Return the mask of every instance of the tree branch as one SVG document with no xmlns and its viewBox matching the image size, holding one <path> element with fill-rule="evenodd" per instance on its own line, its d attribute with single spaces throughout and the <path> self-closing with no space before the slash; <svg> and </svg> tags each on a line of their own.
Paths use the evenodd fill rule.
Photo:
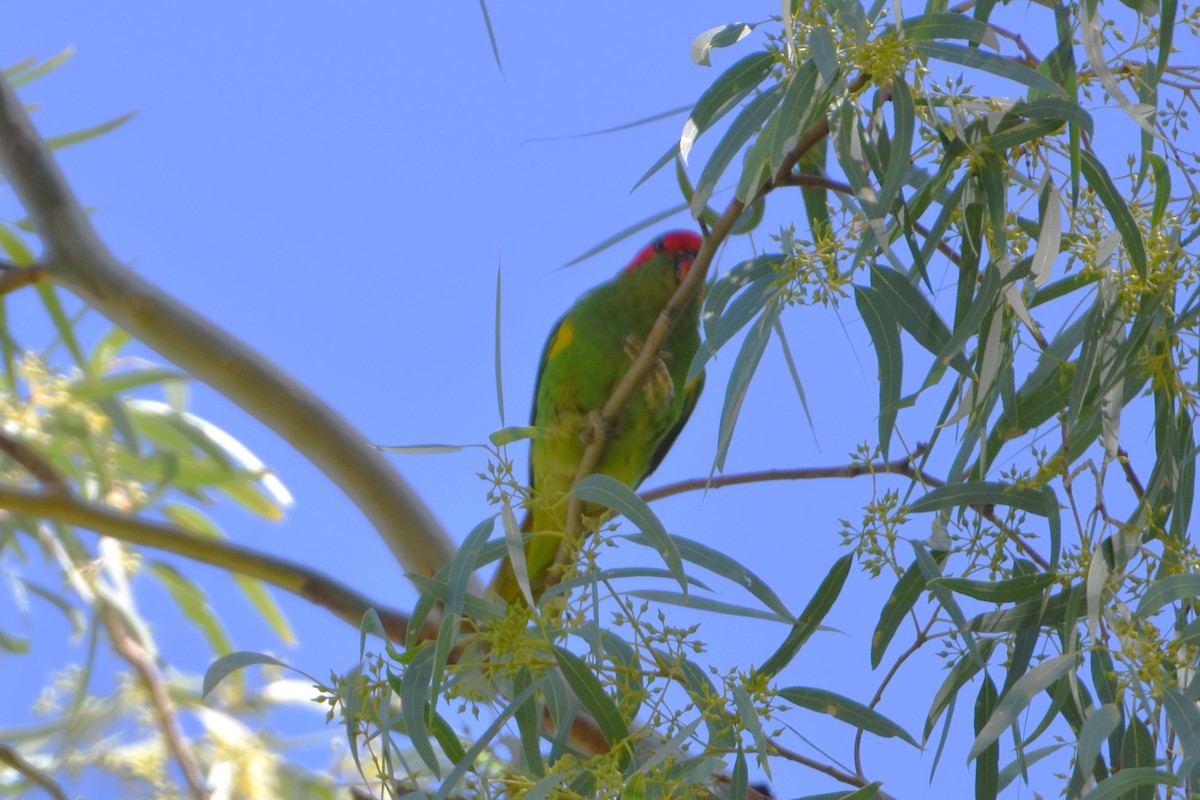
<svg viewBox="0 0 1200 800">
<path fill-rule="evenodd" d="M 54 800 L 68 800 L 66 793 L 47 775 L 25 759 L 14 749 L 8 745 L 0 744 L 0 762 L 8 766 L 41 788 Z"/>
<path fill-rule="evenodd" d="M 669 484 L 640 494 L 643 500 L 650 502 L 685 492 L 722 488 L 730 486 L 773 481 L 826 479 L 831 478 L 852 478 L 872 474 L 893 474 L 915 478 L 919 472 L 912 463 L 925 452 L 925 445 L 919 445 L 910 456 L 892 461 L 867 463 L 857 462 L 839 466 L 767 470 L 702 478 L 689 479 Z M 919 473 L 922 481 L 938 480 Z"/>
<path fill-rule="evenodd" d="M 456 547 L 422 501 L 380 453 L 347 420 L 269 360 L 162 291 L 119 262 L 100 239 L 8 82 L 0 78 L 0 171 L 8 178 L 43 242 L 50 277 L 74 293 L 113 322 L 216 389 L 271 428 L 327 474 L 365 514 L 407 571 L 430 575 L 450 561 Z"/>
<path fill-rule="evenodd" d="M 861 788 L 867 786 L 870 782 L 865 779 L 802 755 L 783 746 L 773 739 L 768 739 L 768 744 L 771 751 L 786 759 L 810 768 L 827 775 L 845 784 Z M 879 791 L 876 796 L 885 800 L 892 800 L 891 796 Z"/>
<path fill-rule="evenodd" d="M 52 464 L 23 442 L 0 429 L 0 452 L 6 455 L 22 467 L 49 491 L 58 494 L 66 494 L 70 491 L 66 482 Z"/>
<path fill-rule="evenodd" d="M 21 266 L 5 261 L 0 261 L 0 296 L 4 296 L 24 287 L 38 283 L 46 278 L 48 272 L 42 267 L 37 265 Z"/>
<path fill-rule="evenodd" d="M 179 763 L 192 796 L 198 800 L 208 797 L 207 781 L 192 753 L 185 738 L 159 670 L 140 643 L 129 632 L 120 616 L 111 608 L 106 608 L 102 614 L 112 642 L 118 653 L 130 663 L 138 673 L 147 692 L 168 747 Z"/>
<path fill-rule="evenodd" d="M 349 587 L 305 566 L 216 539 L 195 535 L 175 526 L 130 515 L 108 507 L 86 502 L 69 495 L 58 495 L 0 486 L 0 508 L 12 513 L 59 521 L 123 541 L 172 553 L 260 580 L 324 608 L 354 627 L 360 627 L 363 615 L 372 608 L 378 612 L 388 638 L 399 644 L 404 644 L 409 625 L 409 616 L 373 601 Z M 437 626 L 428 622 L 421 637 L 435 638 L 437 634 Z"/>
</svg>

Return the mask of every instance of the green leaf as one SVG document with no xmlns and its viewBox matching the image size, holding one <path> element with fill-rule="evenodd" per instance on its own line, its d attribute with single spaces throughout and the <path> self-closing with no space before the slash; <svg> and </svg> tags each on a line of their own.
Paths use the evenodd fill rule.
<svg viewBox="0 0 1200 800">
<path fill-rule="evenodd" d="M 1136 795 L 1139 798 L 1143 796 L 1152 798 L 1156 795 L 1152 787 L 1161 785 L 1175 787 L 1183 785 L 1179 777 L 1158 770 L 1152 767 L 1124 769 L 1097 784 L 1086 796 L 1087 800 L 1115 800 L 1126 797 L 1128 792 L 1149 788 L 1149 793 Z"/>
<path fill-rule="evenodd" d="M 776 613 L 732 604 L 691 594 L 645 589 L 636 589 L 624 593 L 652 602 L 674 605 L 717 614 L 776 622 L 788 623 L 792 621 L 790 616 L 784 617 Z"/>
<path fill-rule="evenodd" d="M 782 644 L 757 671 L 761 675 L 774 676 L 792 661 L 803 645 L 820 626 L 821 622 L 832 607 L 843 587 L 855 555 L 850 552 L 835 562 Z"/>
<path fill-rule="evenodd" d="M 36 59 L 32 58 L 25 62 L 3 71 L 12 89 L 17 89 L 51 73 L 63 65 L 75 55 L 75 46 L 68 46 L 61 52 L 53 57 L 38 64 Z"/>
<path fill-rule="evenodd" d="M 490 42 L 493 55 L 499 70 L 503 73 L 503 68 L 498 48 L 498 44 L 487 7 L 486 0 L 480 0 L 481 11 Z"/>
<path fill-rule="evenodd" d="M 909 506 L 910 513 L 923 513 L 976 505 L 996 505 L 1009 506 L 1044 516 L 1045 508 L 1045 499 L 1040 490 L 1015 486 L 1011 484 L 995 481 L 974 481 L 958 484 L 952 484 L 932 490 Z"/>
<path fill-rule="evenodd" d="M 735 360 L 727 386 L 719 427 L 715 466 L 720 471 L 724 471 L 725 463 L 738 417 L 752 379 L 771 336 L 773 324 L 780 312 L 779 303 L 771 303 L 762 313 L 755 325 L 751 327 Z"/>
<path fill-rule="evenodd" d="M 780 294 L 777 268 L 785 259 L 780 253 L 755 258 L 737 265 L 713 284 L 708 291 L 702 316 L 705 340 L 697 352 L 690 367 L 687 379 L 689 383 L 698 377 L 709 360 L 739 331 L 766 310 Z"/>
<path fill-rule="evenodd" d="M 940 563 L 934 559 L 923 541 L 910 541 L 917 557 L 917 562 L 926 580 L 926 586 L 934 595 L 940 605 L 949 614 L 970 654 L 982 664 L 982 657 L 975 640 L 968 628 L 966 617 L 951 593 L 935 581 L 941 576 Z"/>
<path fill-rule="evenodd" d="M 974 759 L 1006 730 L 1016 722 L 1018 716 L 1035 696 L 1039 694 L 1074 667 L 1079 657 L 1075 652 L 1069 652 L 1047 660 L 1020 678 L 1003 698 L 986 724 L 980 729 L 970 750 L 968 758 Z"/>
<path fill-rule="evenodd" d="M 751 100 L 734 120 L 714 150 L 705 166 L 697 183 L 690 206 L 695 217 L 712 196 L 718 182 L 734 158 L 753 135 L 759 132 L 778 105 L 783 95 L 784 86 L 778 85 Z"/>
<path fill-rule="evenodd" d="M 870 287 L 854 286 L 856 304 L 871 337 L 878 358 L 879 396 L 879 445 L 883 458 L 887 458 L 900 400 L 903 365 L 898 322 L 893 315 L 891 305 L 879 290 Z"/>
<path fill-rule="evenodd" d="M 743 748 L 739 742 L 730 781 L 729 796 L 732 800 L 739 800 L 748 796 L 748 768 Z M 760 751 L 759 758 L 760 763 L 764 763 L 766 752 L 765 748 Z"/>
<path fill-rule="evenodd" d="M 1013 607 L 985 613 L 973 618 L 968 626 L 971 631 L 983 633 L 1005 633 L 1047 626 L 1061 625 L 1065 620 L 1065 615 L 1070 607 L 1077 606 L 1076 611 L 1082 611 L 1081 602 L 1085 593 L 1085 587 L 1080 583 L 1068 589 L 1054 594 L 1047 600 L 1038 598 L 1020 603 Z"/>
<path fill-rule="evenodd" d="M 1094 121 L 1090 113 L 1075 101 L 1065 97 L 1045 97 L 1037 100 L 1019 102 L 1012 107 L 1009 113 L 1031 119 L 1055 120 L 1076 126 L 1090 135 L 1094 134 Z"/>
<path fill-rule="evenodd" d="M 616 705 L 604 690 L 594 671 L 578 656 L 559 646 L 552 646 L 553 654 L 568 684 L 588 712 L 592 716 L 608 744 L 614 747 L 629 736 L 628 726 Z"/>
<path fill-rule="evenodd" d="M 1075 766 L 1072 782 L 1079 786 L 1083 785 L 1085 777 L 1090 774 L 1105 741 L 1121 722 L 1121 710 L 1117 705 L 1105 704 L 1097 708 L 1093 708 L 1087 716 L 1077 738 Z M 1068 795 L 1074 794 L 1068 791 Z"/>
<path fill-rule="evenodd" d="M 1121 237 L 1130 261 L 1140 277 L 1145 278 L 1147 274 L 1147 258 L 1143 237 L 1126 200 L 1113 182 L 1102 162 L 1089 152 L 1081 151 L 1081 171 L 1090 186 L 1100 199 L 1112 218 L 1115 226 Z"/>
<path fill-rule="evenodd" d="M 1200 596 L 1200 575 L 1194 574 L 1175 574 L 1154 582 L 1144 592 L 1136 610 L 1137 615 L 1143 617 L 1150 617 L 1166 606 L 1184 599 Z"/>
<path fill-rule="evenodd" d="M 686 210 L 689 206 L 685 203 L 656 214 L 630 226 L 604 240 L 560 267 L 564 269 L 578 264 L 647 229 L 656 226 L 661 222 Z M 668 157 L 655 167 L 654 171 L 671 162 L 676 156 L 673 149 Z"/>
<path fill-rule="evenodd" d="M 1155 178 L 1155 198 L 1150 223 L 1152 227 L 1157 227 L 1160 223 L 1163 215 L 1170 201 L 1171 179 L 1171 173 L 1164 159 L 1157 154 L 1152 152 L 1145 155 L 1152 166 Z"/>
<path fill-rule="evenodd" d="M 705 669 L 684 657 L 654 650 L 658 665 L 664 672 L 678 680 L 702 714 L 706 728 L 709 747 L 716 749 L 733 749 L 736 745 L 733 719 L 728 711 L 724 700 L 720 695 Z"/>
<path fill-rule="evenodd" d="M 916 49 L 926 57 L 954 63 L 991 74 L 1005 80 L 1009 80 L 1055 96 L 1063 95 L 1064 91 L 1058 84 L 1030 68 L 1000 55 L 973 48 L 941 42 L 919 42 Z"/>
<path fill-rule="evenodd" d="M 694 63 L 701 66 L 710 66 L 710 54 L 712 49 L 728 47 L 740 42 L 755 28 L 756 24 L 737 22 L 713 28 L 699 35 L 693 42 L 691 49 L 691 56 Z"/>
<path fill-rule="evenodd" d="M 808 60 L 788 79 L 785 92 L 777 113 L 777 121 L 774 128 L 768 164 L 772 175 L 778 172 L 785 158 L 798 141 L 808 123 L 816 114 L 824 111 L 824 104 L 814 98 L 818 82 L 818 74 L 816 66 L 812 60 Z"/>
<path fill-rule="evenodd" d="M 1200 711 L 1195 702 L 1190 701 L 1180 690 L 1172 685 L 1163 690 L 1163 702 L 1171 728 L 1177 737 L 1185 758 L 1177 770 L 1178 774 L 1190 780 L 1196 777 L 1195 771 L 1200 759 Z"/>
<path fill-rule="evenodd" d="M 949 328 L 922 292 L 906 277 L 895 270 L 877 265 L 872 268 L 872 288 L 877 290 L 893 313 L 896 320 L 921 346 L 934 355 L 943 354 L 951 336 Z M 949 361 L 957 371 L 966 374 L 970 372 L 970 366 L 961 352 L 956 352 Z"/>
<path fill-rule="evenodd" d="M 545 429 L 535 426 L 509 426 L 489 434 L 489 440 L 495 447 L 500 447 L 527 439 L 537 439 L 545 434 Z"/>
<path fill-rule="evenodd" d="M 759 766 L 769 778 L 770 772 L 768 759 L 769 751 L 767 738 L 752 699 L 744 687 L 740 686 L 733 686 L 732 692 L 737 710 L 744 729 L 750 733 L 754 741 Z"/>
<path fill-rule="evenodd" d="M 84 377 L 70 383 L 68 387 L 70 392 L 78 398 L 93 400 L 115 397 L 146 386 L 168 381 L 186 380 L 186 375 L 175 370 L 158 368 L 129 370 L 100 376 Z"/>
<path fill-rule="evenodd" d="M 778 690 L 777 694 L 789 702 L 812 711 L 828 714 L 861 730 L 886 738 L 897 737 L 919 749 L 917 742 L 901 727 L 878 712 L 860 703 L 828 690 L 808 687 L 789 687 Z"/>
<path fill-rule="evenodd" d="M 900 578 L 880 613 L 880 617 L 872 638 L 870 662 L 873 669 L 878 667 L 887 648 L 902 622 L 907 616 L 925 588 L 925 580 L 918 562 L 914 561 Z M 934 551 L 933 558 L 939 565 L 946 559 L 948 553 Z"/>
<path fill-rule="evenodd" d="M 433 648 L 426 647 L 420 650 L 404 670 L 400 682 L 400 697 L 406 732 L 418 756 L 435 777 L 441 778 L 441 764 L 433 748 L 428 727 L 428 721 L 431 705 L 431 685 L 433 681 L 435 652 Z"/>
<path fill-rule="evenodd" d="M 975 786 L 975 800 L 995 800 L 998 792 L 999 770 L 999 742 L 993 742 L 975 758 L 976 773 Z M 978 736 L 995 710 L 998 702 L 997 687 L 990 677 L 985 675 L 976 700 L 974 711 L 974 730 Z"/>
<path fill-rule="evenodd" d="M 980 659 L 968 658 L 958 659 L 950 670 L 935 696 L 928 713 L 922 736 L 922 741 L 927 741 L 943 711 L 954 702 L 959 691 L 981 671 L 987 663 L 997 640 L 985 638 L 980 645 Z"/>
<path fill-rule="evenodd" d="M 206 697 L 218 684 L 231 674 L 252 665 L 270 665 L 284 668 L 297 673 L 312 681 L 314 685 L 321 685 L 320 681 L 308 674 L 274 657 L 258 653 L 243 651 L 238 651 L 226 655 L 219 658 L 209 666 L 205 673 L 202 684 L 202 698 Z"/>
<path fill-rule="evenodd" d="M 515 717 L 520 735 L 521 748 L 526 764 L 535 777 L 540 778 L 545 775 L 545 767 L 540 747 L 541 723 L 539 711 L 535 695 L 530 691 L 528 700 L 515 710 Z M 513 691 L 517 694 L 525 693 L 534 683 L 528 666 L 522 665 L 518 669 L 513 681 Z"/>
<path fill-rule="evenodd" d="M 1056 581 L 1056 575 L 1041 573 L 1033 575 L 1025 575 L 999 581 L 980 581 L 958 578 L 937 578 L 934 582 L 947 588 L 954 592 L 987 602 L 1002 603 L 1021 601 L 1037 595 Z"/>
<path fill-rule="evenodd" d="M 778 615 L 790 621 L 795 619 L 787 607 L 770 586 L 757 575 L 732 557 L 699 542 L 677 535 L 670 535 L 682 558 L 686 561 L 711 572 L 745 589 Z M 645 546 L 652 546 L 647 538 L 640 536 L 628 536 L 629 541 Z"/>
<path fill-rule="evenodd" d="M 908 83 L 900 75 L 892 80 L 892 103 L 894 118 L 894 129 L 892 139 L 890 143 L 885 171 L 880 176 L 880 190 L 876 201 L 881 208 L 892 208 L 898 197 L 906 176 L 911 170 L 910 162 L 916 113 L 914 99 Z"/>
<path fill-rule="evenodd" d="M 1046 757 L 1055 753 L 1067 746 L 1066 741 L 1031 751 L 1025 751 L 1001 770 L 998 777 L 998 791 L 1002 792 L 1016 777 L 1027 774 L 1029 768 Z"/>
<path fill-rule="evenodd" d="M 443 752 L 450 761 L 455 764 L 465 756 L 465 751 L 458 735 L 446 719 L 435 711 L 431 713 L 430 724 L 430 731 L 441 747 Z"/>
<path fill-rule="evenodd" d="M 78 367 L 84 371 L 85 376 L 89 374 L 90 362 L 86 357 L 75 335 L 73 323 L 68 317 L 59 298 L 56 288 L 46 283 L 39 283 L 35 287 L 53 323 L 61 341 L 66 347 Z"/>
<path fill-rule="evenodd" d="M 679 153 L 685 162 L 696 139 L 727 113 L 735 107 L 769 75 L 776 61 L 776 56 L 766 52 L 757 52 L 744 57 L 730 67 L 701 95 L 684 126 L 679 143 Z"/>
<path fill-rule="evenodd" d="M 290 645 L 296 645 L 298 641 L 282 609 L 275 600 L 266 585 L 261 581 L 242 575 L 234 574 L 234 579 L 251 604 L 267 624 L 284 643 Z"/>
<path fill-rule="evenodd" d="M 1135 717 L 1126 729 L 1121 743 L 1120 758 L 1120 775 L 1136 770 L 1153 770 L 1156 764 L 1157 755 L 1152 733 L 1142 720 Z M 1131 790 L 1128 794 L 1122 795 L 1122 800 L 1154 800 L 1155 794 L 1153 786 L 1148 784 Z"/>
<path fill-rule="evenodd" d="M 455 764 L 454 768 L 442 783 L 435 794 L 433 800 L 446 800 L 451 794 L 482 752 L 491 745 L 492 741 L 515 713 L 541 685 L 540 680 L 518 694 L 512 700 L 480 735 Z M 560 774 L 553 776 L 555 787 L 560 786 L 564 776 Z"/>
<path fill-rule="evenodd" d="M 233 651 L 232 644 L 201 586 L 185 576 L 172 566 L 161 562 L 151 562 L 150 571 L 167 590 L 184 615 L 204 636 L 215 654 L 223 655 Z"/>
<path fill-rule="evenodd" d="M 624 516 L 637 527 L 661 556 L 664 562 L 683 590 L 687 594 L 687 580 L 678 548 L 648 504 L 631 489 L 616 479 L 604 474 L 592 474 L 575 484 L 570 493 L 583 500 L 602 505 Z"/>
<path fill-rule="evenodd" d="M 994 31 L 986 23 L 960 13 L 943 12 L 926 14 L 904 19 L 901 24 L 905 40 L 917 41 L 932 41 L 949 38 L 964 39 L 977 44 L 990 44 L 997 41 Z"/>
<path fill-rule="evenodd" d="M 131 112 L 104 123 L 65 135 L 49 137 L 45 139 L 46 144 L 53 150 L 58 150 L 94 139 L 121 126 L 135 117 L 138 112 Z"/>
</svg>

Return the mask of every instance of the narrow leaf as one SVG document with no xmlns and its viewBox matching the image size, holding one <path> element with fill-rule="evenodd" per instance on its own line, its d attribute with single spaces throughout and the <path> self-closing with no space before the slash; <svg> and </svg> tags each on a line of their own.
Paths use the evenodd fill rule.
<svg viewBox="0 0 1200 800">
<path fill-rule="evenodd" d="M 996 710 L 977 735 L 968 755 L 968 759 L 974 759 L 1016 721 L 1018 716 L 1035 696 L 1039 694 L 1074 667 L 1078 657 L 1076 653 L 1070 652 L 1047 660 L 1018 680 L 1000 702 Z"/>
<path fill-rule="evenodd" d="M 591 715 L 610 746 L 615 746 L 629 736 L 628 726 L 616 705 L 604 690 L 593 669 L 575 654 L 559 646 L 553 646 L 553 654 L 567 682 L 585 708 Z"/>
<path fill-rule="evenodd" d="M 631 489 L 616 479 L 604 474 L 593 474 L 579 481 L 573 488 L 571 493 L 583 500 L 600 504 L 624 516 L 638 528 L 661 556 L 664 562 L 683 590 L 687 594 L 687 580 L 678 548 L 648 504 Z"/>
<path fill-rule="evenodd" d="M 828 690 L 808 687 L 788 687 L 778 691 L 779 696 L 798 706 L 829 715 L 862 730 L 886 738 L 897 737 L 917 748 L 918 744 L 903 728 L 878 712 L 860 703 Z"/>
</svg>

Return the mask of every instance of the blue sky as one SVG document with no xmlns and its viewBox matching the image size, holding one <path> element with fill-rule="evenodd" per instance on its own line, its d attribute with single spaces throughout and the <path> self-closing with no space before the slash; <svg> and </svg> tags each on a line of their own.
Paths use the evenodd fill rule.
<svg viewBox="0 0 1200 800">
<path fill-rule="evenodd" d="M 696 34 L 735 19 L 731 3 L 671 1 L 611 8 L 590 4 L 491 4 L 505 71 L 497 70 L 477 3 L 443 3 L 420 10 L 389 3 L 317 5 L 124 3 L 120 14 L 105 6 L 41 1 L 7 6 L 0 66 L 76 48 L 70 64 L 22 92 L 46 135 L 79 129 L 136 109 L 137 119 L 101 140 L 62 152 L 61 163 L 109 246 L 144 275 L 273 359 L 344 413 L 374 443 L 481 442 L 499 426 L 493 365 L 496 273 L 503 272 L 503 365 L 508 424 L 524 424 L 542 342 L 554 321 L 578 294 L 613 274 L 651 235 L 642 235 L 576 267 L 558 268 L 617 231 L 681 202 L 669 169 L 633 193 L 629 190 L 683 127 L 682 116 L 606 136 L 555 138 L 605 129 L 689 104 L 740 51 L 716 54 L 712 70 L 692 65 L 688 51 Z M 777 345 L 771 345 L 743 410 L 726 471 L 845 464 L 858 445 L 877 437 L 875 357 L 851 300 L 838 311 L 799 308 L 784 319 L 808 394 L 815 430 L 809 427 Z M 671 530 L 725 550 L 759 573 L 797 613 L 841 551 L 839 519 L 858 520 L 872 487 L 862 479 L 753 486 L 676 497 L 655 506 Z M 194 411 L 234 433 L 275 470 L 298 500 L 286 522 L 273 526 L 230 509 L 215 512 L 233 540 L 320 568 L 395 607 L 411 607 L 414 591 L 364 519 L 321 474 L 265 428 L 210 390 L 194 387 Z M 891 585 L 855 570 L 828 623 L 846 633 L 820 634 L 781 678 L 781 683 L 823 686 L 867 702 L 881 677 L 868 664 L 871 631 Z M 279 593 L 300 638 L 296 648 L 279 643 L 216 570 L 188 565 L 186 571 L 206 586 L 241 649 L 269 651 L 317 675 L 348 668 L 357 655 L 358 631 Z M 476 474 L 487 465 L 481 450 L 434 457 L 396 457 L 396 465 L 457 539 L 494 511 Z M 677 446 L 647 487 L 709 473 L 732 350 L 712 364 L 706 396 Z M 0 624 L 36 641 L 32 656 L 5 659 L 7 683 L 31 694 L 45 672 L 82 657 L 81 644 L 64 649 L 53 611 L 35 605 L 23 620 L 1 603 Z M 698 637 L 710 642 L 710 661 L 721 670 L 763 662 L 787 632 L 779 626 L 707 618 Z M 212 655 L 151 581 L 138 590 L 169 661 L 185 671 L 203 672 Z M 932 755 L 868 737 L 864 767 L 896 796 L 925 794 Z M 902 670 L 881 710 L 918 735 L 933 691 L 942 678 L 938 661 L 929 659 Z M 965 764 L 970 712 L 961 709 L 934 788 L 937 796 L 958 796 L 974 785 Z M 839 758 L 849 753 L 849 729 L 797 710 L 787 720 Z M 773 780 L 780 798 L 838 788 L 831 781 L 780 763 Z M 757 21 L 777 11 L 776 3 L 740 4 L 736 13 Z M 752 251 L 744 239 L 732 243 L 718 266 L 726 270 Z M 784 197 L 770 208 L 775 225 L 796 212 L 798 197 Z M 5 704 L 0 728 L 28 718 L 21 702 Z M 916 520 L 909 535 L 928 536 L 928 520 Z M 321 715 L 296 723 L 321 732 Z M 659 228 L 690 227 L 682 215 Z M 823 757 L 786 735 L 794 749 Z"/>
</svg>

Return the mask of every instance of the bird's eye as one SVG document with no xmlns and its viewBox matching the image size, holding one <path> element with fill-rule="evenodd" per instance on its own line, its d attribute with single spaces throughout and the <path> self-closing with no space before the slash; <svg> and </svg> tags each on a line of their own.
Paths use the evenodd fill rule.
<svg viewBox="0 0 1200 800">
<path fill-rule="evenodd" d="M 654 251 L 660 254 L 664 252 L 666 248 L 665 241 L 661 239 L 654 242 Z"/>
</svg>

